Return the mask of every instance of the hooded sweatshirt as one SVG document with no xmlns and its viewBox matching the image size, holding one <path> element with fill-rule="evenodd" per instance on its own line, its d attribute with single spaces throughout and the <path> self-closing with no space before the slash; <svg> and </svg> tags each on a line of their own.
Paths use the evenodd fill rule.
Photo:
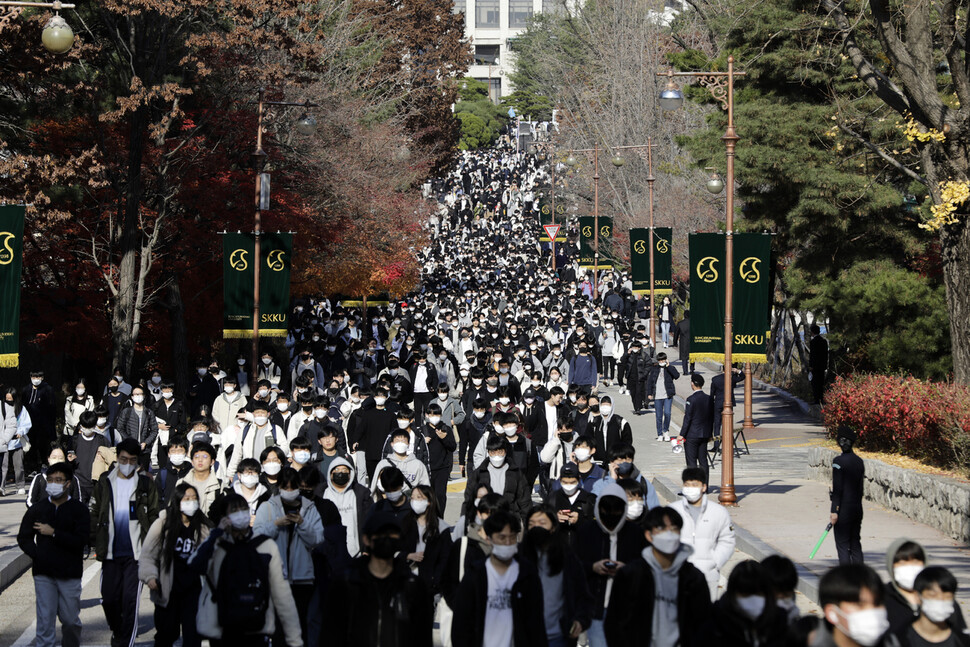
<svg viewBox="0 0 970 647">
<path fill-rule="evenodd" d="M 605 485 L 597 499 L 594 509 L 594 517 L 597 524 L 604 533 L 609 536 L 609 554 L 608 556 L 611 561 L 617 561 L 618 539 L 618 534 L 623 527 L 626 521 L 625 515 L 622 515 L 618 524 L 613 530 L 609 530 L 603 523 L 600 512 L 601 506 L 601 501 L 606 497 L 615 497 L 620 499 L 625 506 L 627 499 L 625 491 L 623 488 L 614 482 Z M 604 603 L 604 607 L 608 607 L 612 590 L 613 580 L 611 577 L 606 583 Z"/>
<path fill-rule="evenodd" d="M 663 569 L 657 560 L 651 546 L 646 547 L 641 554 L 644 559 L 653 571 L 655 586 L 655 597 L 652 627 L 653 642 L 651 647 L 674 647 L 679 643 L 680 635 L 678 620 L 678 594 L 679 572 L 681 567 L 688 559 L 694 550 L 689 545 L 681 544 L 669 568 Z"/>
<path fill-rule="evenodd" d="M 350 462 L 341 457 L 332 461 L 327 476 L 327 488 L 323 495 L 323 499 L 332 501 L 338 509 L 342 523 L 347 531 L 347 548 L 350 555 L 355 556 L 360 552 L 359 529 L 363 520 L 358 518 L 358 507 L 357 497 L 353 487 L 356 478 L 355 471 Z M 344 466 L 350 469 L 351 478 L 343 493 L 337 490 L 332 481 L 332 476 L 334 469 L 339 466 Z"/>
</svg>

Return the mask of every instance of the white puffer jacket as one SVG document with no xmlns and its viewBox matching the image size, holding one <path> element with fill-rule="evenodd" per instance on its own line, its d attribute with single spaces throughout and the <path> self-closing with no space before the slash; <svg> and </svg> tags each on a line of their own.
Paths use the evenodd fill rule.
<svg viewBox="0 0 970 647">
<path fill-rule="evenodd" d="M 690 504 L 682 497 L 670 505 L 681 515 L 684 524 L 681 533 L 681 542 L 693 547 L 694 551 L 689 561 L 704 573 L 709 583 L 714 582 L 716 586 L 720 570 L 733 555 L 736 542 L 734 530 L 728 511 L 716 502 L 708 500 L 705 494 L 701 509 L 701 513 L 696 524 L 689 510 Z"/>
</svg>

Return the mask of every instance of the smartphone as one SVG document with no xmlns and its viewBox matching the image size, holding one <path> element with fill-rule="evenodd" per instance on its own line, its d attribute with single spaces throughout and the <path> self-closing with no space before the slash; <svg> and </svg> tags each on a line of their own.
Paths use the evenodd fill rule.
<svg viewBox="0 0 970 647">
<path fill-rule="evenodd" d="M 606 561 L 604 565 L 605 568 L 612 570 L 616 569 L 618 565 L 615 562 L 611 561 Z"/>
</svg>

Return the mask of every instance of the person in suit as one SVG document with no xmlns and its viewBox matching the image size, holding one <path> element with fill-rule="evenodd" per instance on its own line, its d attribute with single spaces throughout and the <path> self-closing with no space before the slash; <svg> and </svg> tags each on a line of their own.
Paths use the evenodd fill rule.
<svg viewBox="0 0 970 647">
<path fill-rule="evenodd" d="M 711 397 L 703 391 L 704 379 L 700 374 L 693 374 L 691 378 L 692 394 L 686 399 L 684 419 L 680 434 L 684 441 L 686 463 L 688 467 L 698 467 L 704 470 L 706 483 L 709 477 L 709 465 L 706 454 L 706 445 L 712 435 L 715 412 L 712 403 Z"/>
<path fill-rule="evenodd" d="M 713 402 L 713 433 L 714 437 L 720 437 L 721 433 L 722 418 L 721 414 L 725 403 L 725 381 L 724 368 L 722 365 L 722 372 L 711 379 L 710 396 Z M 734 388 L 743 381 L 744 377 L 740 369 L 732 368 L 731 385 L 732 383 L 731 396 L 731 401 L 732 406 L 736 406 L 736 402 L 734 398 Z"/>
<path fill-rule="evenodd" d="M 814 403 L 821 404 L 828 365 L 828 356 L 829 348 L 827 340 L 821 336 L 820 327 L 813 323 L 810 327 L 809 358 L 809 379 L 812 388 Z"/>
</svg>

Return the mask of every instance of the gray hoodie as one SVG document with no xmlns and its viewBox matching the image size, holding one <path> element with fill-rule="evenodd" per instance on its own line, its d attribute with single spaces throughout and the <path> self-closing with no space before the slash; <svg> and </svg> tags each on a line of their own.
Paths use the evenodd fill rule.
<svg viewBox="0 0 970 647">
<path fill-rule="evenodd" d="M 652 627 L 653 640 L 650 647 L 675 647 L 679 642 L 678 608 L 677 604 L 678 594 L 679 570 L 694 551 L 689 545 L 681 544 L 670 567 L 664 570 L 655 557 L 652 546 L 645 547 L 641 555 L 653 571 L 655 586 L 655 597 Z"/>
<path fill-rule="evenodd" d="M 354 490 L 355 471 L 353 465 L 344 458 L 339 457 L 331 462 L 327 476 L 327 487 L 322 498 L 333 502 L 339 511 L 342 524 L 346 527 L 347 548 L 351 557 L 356 556 L 360 551 L 359 533 L 363 520 L 358 520 L 358 505 L 357 496 Z M 345 466 L 350 469 L 351 479 L 346 488 L 341 492 L 337 490 L 332 481 L 332 476 L 334 469 L 339 466 Z"/>
</svg>

